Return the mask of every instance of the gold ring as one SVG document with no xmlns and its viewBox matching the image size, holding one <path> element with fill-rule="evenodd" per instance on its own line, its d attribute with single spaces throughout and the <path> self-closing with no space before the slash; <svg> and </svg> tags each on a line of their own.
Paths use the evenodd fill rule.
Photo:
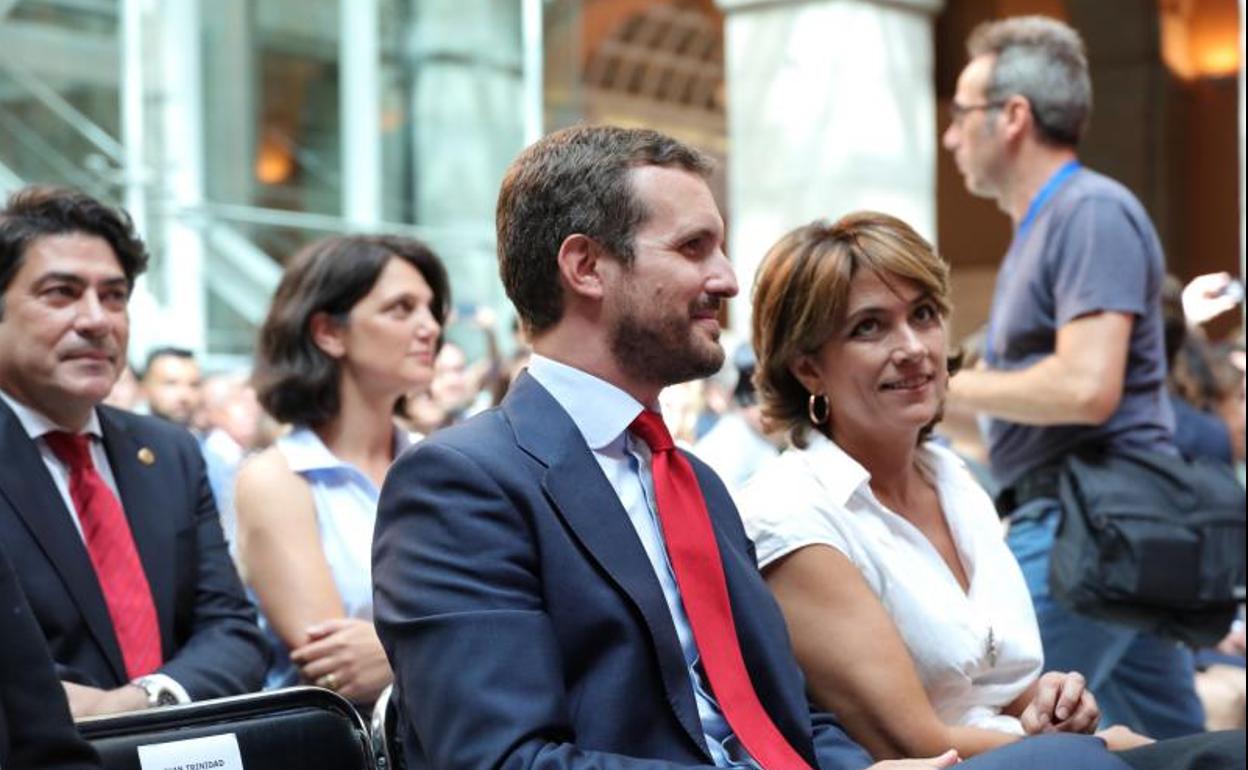
<svg viewBox="0 0 1248 770">
<path fill-rule="evenodd" d="M 338 686 L 337 676 L 332 671 L 322 676 L 316 680 L 316 685 L 331 690 L 336 691 Z"/>
</svg>

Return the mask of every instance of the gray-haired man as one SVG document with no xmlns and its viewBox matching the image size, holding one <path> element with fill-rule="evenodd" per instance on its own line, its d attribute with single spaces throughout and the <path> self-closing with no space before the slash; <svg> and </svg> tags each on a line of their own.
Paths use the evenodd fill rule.
<svg viewBox="0 0 1248 770">
<path fill-rule="evenodd" d="M 1172 452 L 1173 416 L 1163 388 L 1166 374 L 1159 295 L 1164 271 L 1161 247 L 1149 217 L 1134 196 L 1120 184 L 1080 165 L 1075 151 L 1091 112 L 1091 88 L 1083 42 L 1074 29 L 1044 17 L 1021 17 L 980 25 L 967 41 L 970 60 L 960 76 L 944 140 L 973 194 L 994 199 L 1015 225 L 1013 241 L 1001 265 L 985 342 L 986 367 L 958 375 L 952 382 L 949 398 L 992 417 L 988 433 L 992 470 L 1005 491 L 1011 522 L 1010 545 L 1023 566 L 1036 606 L 1048 667 L 1084 673 L 1108 723 L 1124 724 L 1157 738 L 1183 735 L 1203 729 L 1203 712 L 1194 691 L 1191 653 L 1152 635 L 1073 614 L 1050 599 L 1047 560 L 1060 517 L 1053 467 L 1067 454 L 1079 447 L 1133 447 Z"/>
</svg>

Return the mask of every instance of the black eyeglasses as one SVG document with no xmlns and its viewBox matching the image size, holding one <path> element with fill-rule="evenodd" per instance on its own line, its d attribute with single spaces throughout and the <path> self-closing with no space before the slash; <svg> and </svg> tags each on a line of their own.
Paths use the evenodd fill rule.
<svg viewBox="0 0 1248 770">
<path fill-rule="evenodd" d="M 953 101 L 950 106 L 950 114 L 952 123 L 960 123 L 969 113 L 980 111 L 986 111 L 998 109 L 1005 105 L 1005 101 L 997 101 L 987 102 L 980 104 L 966 105 Z"/>
</svg>

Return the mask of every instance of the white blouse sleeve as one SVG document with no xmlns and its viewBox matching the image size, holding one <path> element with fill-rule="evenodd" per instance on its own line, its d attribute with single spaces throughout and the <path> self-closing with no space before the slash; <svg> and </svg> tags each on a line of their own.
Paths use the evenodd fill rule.
<svg viewBox="0 0 1248 770">
<path fill-rule="evenodd" d="M 825 492 L 814 479 L 800 472 L 803 466 L 790 461 L 795 458 L 781 457 L 791 462 L 774 462 L 760 470 L 742 490 L 739 501 L 742 517 L 748 534 L 755 544 L 760 569 L 805 546 L 817 544 L 828 545 L 842 552 L 852 561 L 856 561 L 851 548 L 851 540 L 835 513 L 827 510 L 829 505 Z"/>
</svg>

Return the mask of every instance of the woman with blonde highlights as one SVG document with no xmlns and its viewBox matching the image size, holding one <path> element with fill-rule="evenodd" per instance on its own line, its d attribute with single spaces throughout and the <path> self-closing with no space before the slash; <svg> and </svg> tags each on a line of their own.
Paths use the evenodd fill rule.
<svg viewBox="0 0 1248 770">
<path fill-rule="evenodd" d="M 1042 731 L 1093 732 L 1100 714 L 1079 673 L 1041 673 L 1043 651 L 1023 575 L 1007 548 L 991 501 L 954 454 L 926 439 L 940 417 L 949 376 L 959 361 L 947 351 L 948 268 L 927 242 L 901 220 L 882 214 L 860 211 L 834 223 L 816 222 L 788 233 L 766 255 L 755 281 L 752 332 L 758 360 L 756 383 L 765 417 L 774 428 L 788 428 L 795 448 L 758 472 L 742 493 L 741 508 L 765 576 L 784 611 L 798 658 L 817 704 L 841 717 L 849 733 L 877 757 L 928 756 L 952 747 L 964 758 Z M 1107 736 L 1118 747 L 1133 746 L 1136 736 L 1116 730 Z"/>
</svg>

